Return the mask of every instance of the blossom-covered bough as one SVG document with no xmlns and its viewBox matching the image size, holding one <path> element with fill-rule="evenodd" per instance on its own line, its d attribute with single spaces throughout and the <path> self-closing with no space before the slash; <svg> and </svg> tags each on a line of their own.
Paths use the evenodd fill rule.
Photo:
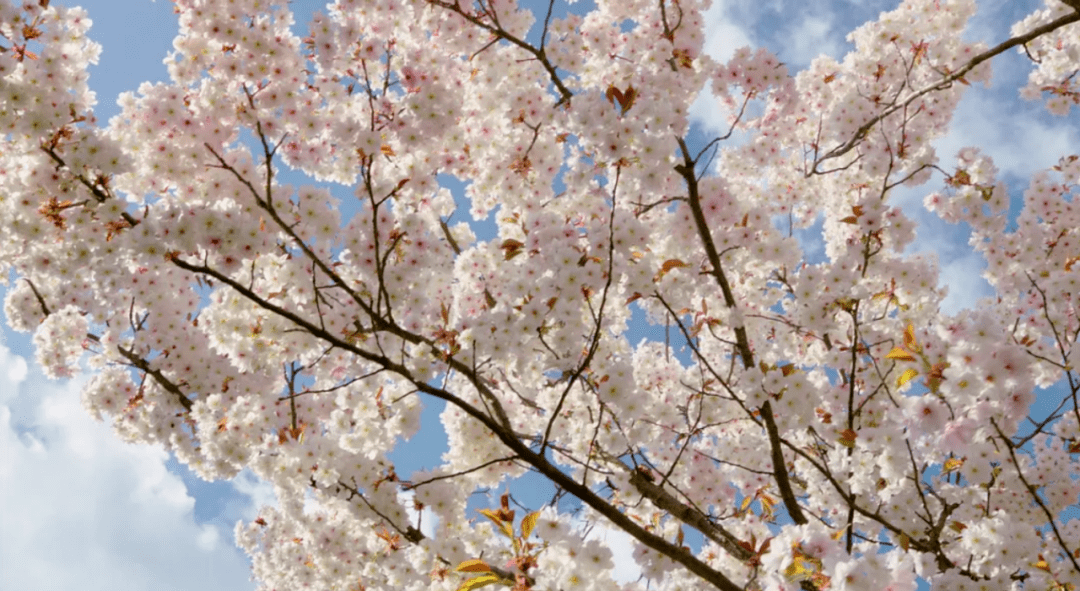
<svg viewBox="0 0 1080 591">
<path fill-rule="evenodd" d="M 631 535 L 644 576 L 661 589 L 915 589 L 918 576 L 940 589 L 1071 589 L 1080 584 L 1080 520 L 1064 521 L 1080 492 L 1080 376 L 1076 372 L 1080 158 L 1071 154 L 1032 178 L 1014 228 L 1008 227 L 1009 194 L 989 158 L 972 147 L 941 161 L 929 143 L 944 133 L 964 89 L 990 79 L 989 59 L 1005 51 L 1024 51 L 1035 65 L 1023 95 L 1064 116 L 1080 99 L 1080 1 L 1049 0 L 994 47 L 962 40 L 972 0 L 910 0 L 851 34 L 855 49 L 840 62 L 822 56 L 795 77 L 767 50 L 741 50 L 726 64 L 702 54 L 704 0 L 600 0 L 587 16 L 524 11 L 512 0 L 338 0 L 298 39 L 285 0 L 174 0 L 181 25 L 166 83 L 121 96 L 122 113 L 100 128 L 86 71 L 97 55 L 86 13 L 42 1 L 0 5 L 0 122 L 0 262 L 14 275 L 4 307 L 13 329 L 33 332 L 39 361 L 52 377 L 91 371 L 85 406 L 129 440 L 162 445 L 205 478 L 228 478 L 247 468 L 274 485 L 281 503 L 236 531 L 266 589 L 470 589 L 493 583 L 521 589 L 615 589 L 610 550 L 551 509 L 516 520 L 507 495 L 478 522 L 464 511 L 469 494 L 534 471 L 583 502 L 585 517 Z M 906 253 L 915 223 L 889 200 L 899 186 L 941 186 L 924 204 L 947 221 L 968 223 L 997 296 L 955 316 L 943 314 L 934 260 Z M 387 453 L 418 430 L 421 405 L 441 398 L 450 448 L 439 468 L 399 477 Z M 728 134 L 690 148 L 688 109 L 704 87 L 731 116 Z M 682 363 L 664 343 L 629 340 L 634 309 L 683 335 L 691 353 Z M 460 200 L 476 220 L 494 216 L 499 235 L 478 239 L 439 174 L 469 182 Z M 809 261 L 793 232 L 822 220 L 825 261 Z M 350 192 L 281 184 L 283 167 L 350 188 Z M 1036 392 L 1056 383 L 1052 414 L 1037 422 L 1028 414 Z M 427 537 L 404 504 L 403 489 L 439 520 Z M 705 537 L 699 552 L 683 546 L 684 527 Z"/>
</svg>

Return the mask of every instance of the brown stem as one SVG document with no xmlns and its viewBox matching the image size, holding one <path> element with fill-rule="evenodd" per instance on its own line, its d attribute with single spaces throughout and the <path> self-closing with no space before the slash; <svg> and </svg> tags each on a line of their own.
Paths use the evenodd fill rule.
<svg viewBox="0 0 1080 591">
<path fill-rule="evenodd" d="M 737 304 L 729 283 L 723 271 L 718 253 L 701 206 L 695 167 L 697 163 L 691 159 L 688 148 L 683 138 L 677 138 L 683 155 L 683 163 L 674 168 L 687 181 L 688 199 L 698 234 L 705 250 L 711 268 L 708 272 L 716 279 L 728 308 L 735 308 Z M 792 489 L 784 460 L 778 431 L 769 400 L 761 408 L 761 415 L 769 436 L 774 476 L 788 512 L 792 519 L 798 524 L 804 524 L 808 522 L 803 514 Z M 750 368 L 754 366 L 753 354 L 748 341 L 745 325 L 735 326 L 736 347 L 745 367 Z"/>
</svg>

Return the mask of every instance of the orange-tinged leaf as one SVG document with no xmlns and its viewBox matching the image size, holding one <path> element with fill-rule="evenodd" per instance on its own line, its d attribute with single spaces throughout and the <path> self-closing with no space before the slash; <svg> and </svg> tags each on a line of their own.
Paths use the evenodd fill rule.
<svg viewBox="0 0 1080 591">
<path fill-rule="evenodd" d="M 774 512 L 774 508 L 777 504 L 777 500 L 766 494 L 761 494 L 759 497 L 762 505 L 763 511 L 768 517 L 772 516 Z"/>
<path fill-rule="evenodd" d="M 680 260 L 676 259 L 671 259 L 664 262 L 662 266 L 662 272 L 666 273 L 675 268 L 684 268 L 689 266 L 688 264 Z"/>
<path fill-rule="evenodd" d="M 797 372 L 797 368 L 792 364 L 788 364 L 790 365 L 785 365 L 780 368 L 783 376 L 787 377 Z"/>
<path fill-rule="evenodd" d="M 507 537 L 513 538 L 512 525 L 502 520 L 496 512 L 486 509 L 480 509 L 479 512 L 493 521 Z"/>
<path fill-rule="evenodd" d="M 783 575 L 788 582 L 794 583 L 810 579 L 813 574 L 817 572 L 813 567 L 814 565 L 806 558 L 800 555 L 796 555 L 788 566 L 784 570 Z"/>
<path fill-rule="evenodd" d="M 654 282 L 657 282 L 664 277 L 667 273 L 676 268 L 684 268 L 690 265 L 679 259 L 669 259 L 663 263 L 660 270 L 654 278 Z"/>
<path fill-rule="evenodd" d="M 613 85 L 606 90 L 605 96 L 613 105 L 616 100 L 621 104 L 624 100 L 623 93 Z"/>
<path fill-rule="evenodd" d="M 858 218 L 854 216 L 849 216 L 839 220 L 840 222 L 850 224 L 858 224 Z"/>
<path fill-rule="evenodd" d="M 910 539 L 908 535 L 904 533 L 901 533 L 899 542 L 901 546 L 904 551 L 908 551 L 910 547 Z"/>
<path fill-rule="evenodd" d="M 915 338 L 915 332 L 912 324 L 908 324 L 904 333 L 904 347 L 912 351 L 918 351 L 919 348 Z"/>
<path fill-rule="evenodd" d="M 520 254 L 523 250 L 524 244 L 518 240 L 512 239 L 505 239 L 500 247 L 504 252 L 504 260 L 509 260 Z"/>
<path fill-rule="evenodd" d="M 857 432 L 851 429 L 846 429 L 840 432 L 840 437 L 838 442 L 845 447 L 850 448 L 854 448 L 857 437 Z"/>
<path fill-rule="evenodd" d="M 380 148 L 381 152 L 386 156 L 395 156 L 395 152 L 391 146 L 387 144 L 383 144 Z"/>
<path fill-rule="evenodd" d="M 966 524 L 959 521 L 953 521 L 949 522 L 949 528 L 959 533 L 963 532 L 967 528 Z"/>
<path fill-rule="evenodd" d="M 908 351 L 900 347 L 895 347 L 884 357 L 887 359 L 891 359 L 903 361 L 916 361 L 916 358 Z"/>
<path fill-rule="evenodd" d="M 630 84 L 624 94 L 624 99 L 620 103 L 622 113 L 626 113 L 634 104 L 638 95 L 638 91 Z"/>
<path fill-rule="evenodd" d="M 456 572 L 491 572 L 491 567 L 481 559 L 471 559 L 461 562 L 455 569 Z"/>
<path fill-rule="evenodd" d="M 960 468 L 965 462 L 965 458 L 951 458 L 945 461 L 943 468 L 946 473 L 954 471 Z"/>
<path fill-rule="evenodd" d="M 745 496 L 741 504 L 740 512 L 744 512 L 747 509 L 754 499 L 754 498 L 750 496 Z"/>
<path fill-rule="evenodd" d="M 917 370 L 909 368 L 902 373 L 897 379 L 897 387 L 900 387 L 907 383 L 920 374 Z"/>
<path fill-rule="evenodd" d="M 762 556 L 768 552 L 770 548 L 773 537 L 769 537 L 764 540 L 759 547 L 756 552 L 757 556 Z"/>
<path fill-rule="evenodd" d="M 523 517 L 521 524 L 522 538 L 528 538 L 533 530 L 540 516 L 540 511 L 530 513 Z"/>
<path fill-rule="evenodd" d="M 487 517 L 499 525 L 503 524 L 502 523 L 502 519 L 497 515 L 497 513 L 489 509 L 479 509 L 478 511 L 483 515 Z"/>
</svg>

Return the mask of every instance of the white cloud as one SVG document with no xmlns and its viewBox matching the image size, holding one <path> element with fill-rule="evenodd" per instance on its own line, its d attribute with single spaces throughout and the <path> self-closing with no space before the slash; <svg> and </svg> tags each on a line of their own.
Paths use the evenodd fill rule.
<svg viewBox="0 0 1080 591">
<path fill-rule="evenodd" d="M 737 24 L 730 14 L 727 5 L 727 1 L 716 1 L 706 12 L 703 17 L 705 32 L 704 52 L 719 62 L 727 62 L 740 47 L 753 45 L 748 31 Z"/>
<path fill-rule="evenodd" d="M 25 359 L 20 356 L 15 356 L 7 367 L 7 380 L 11 383 L 21 383 L 25 378 L 28 371 L 28 367 Z"/>
<path fill-rule="evenodd" d="M 983 259 L 978 255 L 971 253 L 941 265 L 939 284 L 949 287 L 948 293 L 941 305 L 941 311 L 946 314 L 955 314 L 964 309 L 973 309 L 981 298 L 992 295 L 992 287 L 982 276 L 982 271 L 985 266 Z"/>
<path fill-rule="evenodd" d="M 413 500 L 416 492 L 412 490 L 405 491 L 399 490 L 397 495 L 398 501 L 405 506 L 410 526 L 416 524 L 420 516 L 420 531 L 428 538 L 434 538 L 439 521 L 437 517 L 430 508 L 425 508 L 420 512 L 415 511 Z"/>
<path fill-rule="evenodd" d="M 826 54 L 840 61 L 847 48 L 843 42 L 843 35 L 834 32 L 833 20 L 830 13 L 819 13 L 796 19 L 784 28 L 784 33 L 780 38 L 780 45 L 778 53 L 782 61 L 788 64 L 789 71 L 797 71 L 806 67 L 819 55 Z"/>
<path fill-rule="evenodd" d="M 80 404 L 79 380 L 63 384 L 46 381 L 37 370 L 28 372 L 25 360 L 0 345 L 0 479 L 5 484 L 0 489 L 0 554 L 4 589 L 66 590 L 229 589 L 253 588 L 246 556 L 233 547 L 231 531 L 223 531 L 216 525 L 195 523 L 193 498 L 189 496 L 181 479 L 167 470 L 164 450 L 122 443 L 107 425 L 91 420 Z"/>
<path fill-rule="evenodd" d="M 706 33 L 704 47 L 704 52 L 718 63 L 724 63 L 731 59 L 738 48 L 753 45 L 747 30 L 737 24 L 726 7 L 726 2 L 719 1 L 714 3 L 706 12 L 703 19 Z M 725 133 L 730 126 L 728 119 L 733 113 L 721 104 L 711 92 L 711 85 L 706 85 L 705 89 L 699 94 L 689 108 L 689 114 L 693 122 L 703 125 L 709 133 Z"/>
<path fill-rule="evenodd" d="M 935 143 L 945 168 L 949 171 L 959 149 L 968 146 L 977 146 L 985 153 L 991 156 L 1001 173 L 1027 178 L 1035 171 L 1055 165 L 1061 156 L 1076 153 L 1080 138 L 1076 124 L 1065 118 L 1049 118 L 1038 104 L 1013 101 L 1002 91 L 992 94 L 977 88 L 968 92 L 959 105 L 950 133 Z"/>
<path fill-rule="evenodd" d="M 259 510 L 262 506 L 277 507 L 278 501 L 273 486 L 257 477 L 249 468 L 244 468 L 231 482 L 233 488 L 236 493 L 251 500 L 242 512 L 243 518 L 248 521 L 253 520 L 258 516 Z"/>
</svg>

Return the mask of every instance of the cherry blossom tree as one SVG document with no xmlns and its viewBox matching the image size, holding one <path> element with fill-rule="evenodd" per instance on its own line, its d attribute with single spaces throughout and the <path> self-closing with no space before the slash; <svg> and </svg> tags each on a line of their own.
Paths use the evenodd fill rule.
<svg viewBox="0 0 1080 591">
<path fill-rule="evenodd" d="M 1075 589 L 1080 583 L 1080 521 L 1061 517 L 1080 495 L 1080 377 L 1074 369 L 1080 287 L 1080 156 L 1065 154 L 1014 196 L 977 146 L 941 156 L 933 149 L 969 85 L 989 82 L 991 59 L 1011 50 L 1028 55 L 1033 68 L 1022 95 L 1063 116 L 1080 100 L 1080 0 L 1051 0 L 1013 27 L 1012 38 L 975 44 L 962 38 L 973 0 L 909 0 L 850 34 L 854 48 L 841 62 L 824 56 L 794 75 L 769 50 L 745 48 L 722 64 L 702 53 L 704 0 L 600 0 L 587 16 L 525 11 L 513 0 L 336 0 L 298 39 L 286 0 L 174 0 L 181 28 L 168 63 L 171 81 L 121 95 L 122 113 L 101 127 L 86 70 L 97 58 L 87 13 L 41 0 L 0 6 L 0 123 L 0 263 L 13 278 L 4 308 L 12 328 L 33 333 L 39 363 L 55 378 L 90 371 L 83 403 L 129 441 L 162 445 L 204 478 L 230 478 L 246 467 L 273 485 L 281 503 L 235 531 L 266 589 L 615 589 L 610 549 L 573 528 L 567 514 L 508 503 L 467 515 L 468 495 L 535 472 L 583 504 L 585 518 L 631 535 L 646 582 L 662 589 L 915 589 L 919 577 L 939 589 Z M 944 314 L 934 259 L 908 253 L 916 223 L 889 199 L 902 187 L 924 187 L 926 207 L 948 222 L 968 224 L 996 296 L 956 315 Z M 450 449 L 439 468 L 399 476 L 387 453 L 420 428 L 420 409 L 440 399 Z M 690 148 L 688 108 L 705 89 L 730 116 L 727 133 Z M 682 361 L 662 342 L 630 343 L 627 332 L 634 311 L 682 336 L 691 354 Z M 826 260 L 811 262 L 794 232 L 821 221 Z M 1028 416 L 1036 391 L 1057 384 L 1063 394 L 1043 421 Z M 279 182 L 286 168 L 344 187 L 334 191 Z M 400 492 L 438 518 L 435 535 L 424 535 Z M 494 218 L 498 236 L 478 238 L 468 218 Z M 450 176 L 469 184 L 459 197 L 442 184 Z M 690 529 L 706 540 L 698 552 L 683 544 Z M 1014 199 L 1023 206 L 1014 224 L 1007 213 Z M 342 219 L 346 200 L 359 212 Z"/>
</svg>

